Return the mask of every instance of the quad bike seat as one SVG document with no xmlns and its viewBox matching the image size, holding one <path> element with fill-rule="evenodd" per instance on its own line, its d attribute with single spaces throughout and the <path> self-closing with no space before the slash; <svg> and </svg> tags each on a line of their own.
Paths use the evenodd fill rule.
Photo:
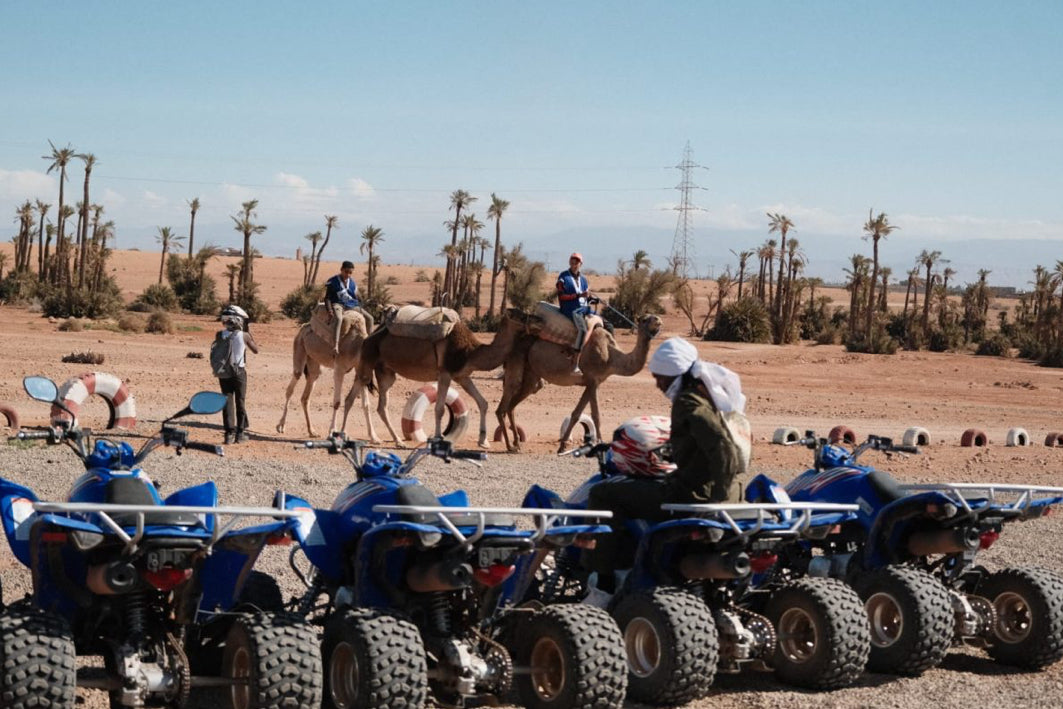
<svg viewBox="0 0 1063 709">
<path fill-rule="evenodd" d="M 893 477 L 884 471 L 874 470 L 867 475 L 868 482 L 872 488 L 886 504 L 893 502 L 906 496 L 907 495 Z"/>
<path fill-rule="evenodd" d="M 147 487 L 147 483 L 139 478 L 128 476 L 112 478 L 107 485 L 105 502 L 112 504 L 147 505 L 159 506 L 161 511 L 145 513 L 145 524 L 152 525 L 194 526 L 200 524 L 197 514 L 168 512 L 165 506 L 161 506 Z M 121 513 L 110 515 L 119 526 L 135 526 L 137 521 L 137 513 Z"/>
<path fill-rule="evenodd" d="M 397 492 L 397 504 L 404 505 L 445 508 L 428 488 L 419 483 L 401 486 Z M 492 526 L 511 527 L 516 525 L 513 516 L 501 514 L 486 514 L 485 525 Z M 476 514 L 461 514 L 448 516 L 455 526 L 463 527 L 478 526 L 480 516 Z M 437 515 L 427 513 L 413 513 L 402 516 L 409 521 L 424 524 L 439 524 Z"/>
</svg>

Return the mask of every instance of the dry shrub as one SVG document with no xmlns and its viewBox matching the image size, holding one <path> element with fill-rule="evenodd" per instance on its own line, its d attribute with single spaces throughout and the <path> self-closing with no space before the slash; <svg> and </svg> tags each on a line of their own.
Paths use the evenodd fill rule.
<svg viewBox="0 0 1063 709">
<path fill-rule="evenodd" d="M 63 356 L 61 361 L 65 363 L 73 363 L 97 365 L 103 364 L 105 358 L 104 354 L 89 351 L 85 352 L 76 352 Z"/>
<path fill-rule="evenodd" d="M 118 324 L 118 329 L 124 332 L 142 333 L 145 329 L 145 321 L 139 316 L 127 313 L 119 317 Z"/>
<path fill-rule="evenodd" d="M 149 317 L 146 327 L 146 331 L 150 333 L 161 334 L 175 334 L 175 329 L 173 319 L 169 313 L 164 311 L 155 311 Z"/>
<path fill-rule="evenodd" d="M 186 358 L 197 359 L 203 359 L 204 357 L 203 352 L 191 351 L 186 354 Z"/>
<path fill-rule="evenodd" d="M 84 323 L 79 318 L 69 317 L 58 325 L 58 330 L 64 332 L 80 332 L 84 330 Z"/>
</svg>

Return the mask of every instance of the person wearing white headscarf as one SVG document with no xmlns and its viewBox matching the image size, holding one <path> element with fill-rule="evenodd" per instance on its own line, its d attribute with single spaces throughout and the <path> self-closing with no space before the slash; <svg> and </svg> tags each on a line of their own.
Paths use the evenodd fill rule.
<svg viewBox="0 0 1063 709">
<path fill-rule="evenodd" d="M 612 571 L 631 567 L 633 546 L 626 530 L 627 520 L 639 519 L 655 522 L 669 517 L 660 508 L 662 503 L 703 503 L 741 500 L 738 478 L 747 468 L 748 439 L 745 450 L 736 442 L 724 419 L 725 415 L 744 418 L 746 400 L 737 374 L 720 365 L 700 360 L 696 348 L 684 339 L 676 337 L 664 341 L 652 356 L 649 365 L 658 387 L 672 401 L 670 443 L 672 459 L 677 465 L 675 472 L 662 478 L 609 477 L 589 490 L 588 509 L 610 509 L 615 516 L 609 521 L 614 533 L 599 539 L 598 548 L 588 556 L 588 567 L 598 574 L 599 589 L 612 593 Z"/>
</svg>

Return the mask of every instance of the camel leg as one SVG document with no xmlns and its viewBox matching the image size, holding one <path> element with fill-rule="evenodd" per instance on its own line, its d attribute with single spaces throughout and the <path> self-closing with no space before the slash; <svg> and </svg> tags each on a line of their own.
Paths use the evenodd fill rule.
<svg viewBox="0 0 1063 709">
<path fill-rule="evenodd" d="M 312 438 L 316 436 L 311 423 L 308 406 L 309 399 L 316 385 L 316 382 L 320 374 L 320 365 L 313 361 L 308 361 L 306 381 L 303 392 L 300 398 L 302 408 L 307 425 L 308 436 Z"/>
<path fill-rule="evenodd" d="M 397 377 L 395 373 L 378 367 L 376 371 L 378 387 L 378 402 L 377 413 L 384 422 L 387 429 L 394 442 L 395 446 L 399 448 L 404 448 L 405 446 L 396 433 L 390 419 L 388 411 L 389 391 L 392 386 L 395 382 Z"/>
<path fill-rule="evenodd" d="M 333 369 L 333 387 L 332 416 L 330 421 L 329 430 L 330 434 L 336 430 L 335 425 L 341 401 L 343 381 L 346 374 L 338 364 Z M 344 428 L 340 430 L 345 432 L 345 428 L 346 420 L 344 420 Z"/>
<path fill-rule="evenodd" d="M 512 382 L 508 382 L 504 386 L 503 398 L 496 412 L 499 422 L 502 427 L 503 436 L 508 452 L 519 452 L 522 447 L 518 429 L 515 419 L 515 409 L 522 401 L 542 388 L 542 380 L 524 369 L 519 369 L 514 373 L 514 377 L 520 376 L 518 392 L 506 395 L 505 391 L 513 388 Z M 512 443 L 509 437 L 512 432 Z M 506 420 L 508 418 L 508 428 Z"/>
<path fill-rule="evenodd" d="M 290 399 L 300 378 L 301 378 L 307 361 L 305 346 L 301 337 L 297 334 L 293 342 L 293 364 L 292 377 L 287 387 L 285 395 L 285 402 L 281 417 L 276 427 L 277 433 L 283 433 L 285 428 L 286 420 Z"/>
<path fill-rule="evenodd" d="M 585 387 L 583 394 L 569 418 L 569 424 L 560 437 L 558 452 L 563 452 L 568 441 L 572 430 L 577 425 L 579 418 L 589 402 L 595 397 L 596 385 L 590 384 Z"/>
<path fill-rule="evenodd" d="M 480 425 L 479 436 L 477 445 L 481 448 L 487 449 L 491 446 L 487 440 L 487 433 L 486 424 L 488 409 L 488 403 L 486 399 L 478 390 L 471 378 L 464 378 L 457 381 L 460 387 L 470 395 L 477 404 L 480 415 Z"/>
<path fill-rule="evenodd" d="M 597 442 L 603 440 L 600 419 L 599 405 L 597 397 L 597 390 L 595 387 L 590 402 L 592 420 L 595 427 Z"/>
<path fill-rule="evenodd" d="M 440 370 L 437 381 L 436 394 L 436 398 L 434 410 L 434 418 L 435 422 L 434 437 L 438 438 L 442 436 L 441 422 L 446 408 L 446 401 L 451 380 L 450 374 L 444 370 Z"/>
</svg>

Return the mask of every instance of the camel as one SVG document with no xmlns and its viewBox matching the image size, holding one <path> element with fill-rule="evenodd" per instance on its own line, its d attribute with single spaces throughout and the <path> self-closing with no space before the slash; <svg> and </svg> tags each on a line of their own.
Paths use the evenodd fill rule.
<svg viewBox="0 0 1063 709">
<path fill-rule="evenodd" d="M 503 393 L 496 414 L 507 450 L 514 453 L 520 450 L 520 440 L 513 412 L 518 404 L 543 386 L 543 380 L 559 386 L 584 386 L 583 394 L 569 417 L 569 425 L 560 438 L 558 452 L 564 451 L 572 430 L 576 426 L 583 411 L 589 402 L 593 422 L 600 436 L 601 428 L 597 392 L 602 383 L 612 375 L 632 376 L 641 371 L 647 361 L 650 341 L 661 329 L 661 319 L 655 315 L 647 315 L 640 320 L 636 345 L 632 351 L 626 353 L 617 349 L 614 337 L 602 327 L 596 328 L 588 337 L 579 359 L 582 374 L 573 374 L 571 359 L 565 346 L 529 336 L 521 341 L 507 360 L 504 373 Z"/>
<path fill-rule="evenodd" d="M 480 414 L 479 447 L 488 448 L 486 423 L 488 404 L 471 379 L 473 372 L 495 369 L 505 362 L 518 338 L 523 335 L 531 336 L 542 327 L 542 319 L 511 308 L 501 320 L 499 329 L 489 344 L 482 344 L 464 323 L 458 322 L 444 339 L 434 341 L 392 335 L 385 327 L 379 328 L 363 342 L 354 382 L 345 400 L 344 423 L 355 397 L 364 394 L 365 387 L 371 390 L 374 376 L 379 387 L 377 412 L 397 447 L 403 447 L 392 425 L 388 410 L 388 392 L 398 376 L 417 381 L 436 381 L 438 393 L 435 408 L 435 436 L 441 436 L 441 424 L 446 404 L 445 393 L 453 380 L 476 401 Z M 371 422 L 369 430 L 371 440 L 377 441 Z"/>
<path fill-rule="evenodd" d="M 332 417 L 328 429 L 330 433 L 334 430 L 342 392 L 344 376 L 356 367 L 363 343 L 367 336 L 366 322 L 361 313 L 349 312 L 344 317 L 351 322 L 351 327 L 341 338 L 338 355 L 334 355 L 332 341 L 327 341 L 314 332 L 309 321 L 300 328 L 293 341 L 293 363 L 292 376 L 286 390 L 284 408 L 276 429 L 279 434 L 284 432 L 289 403 L 297 383 L 305 372 L 306 382 L 301 397 L 301 402 L 307 426 L 308 435 L 313 438 L 317 435 L 312 425 L 308 409 L 308 401 L 323 367 L 333 369 L 333 388 Z M 363 394 L 362 405 L 367 423 L 371 429 L 368 399 Z M 344 430 L 346 426 L 346 411 L 344 417 Z"/>
</svg>

